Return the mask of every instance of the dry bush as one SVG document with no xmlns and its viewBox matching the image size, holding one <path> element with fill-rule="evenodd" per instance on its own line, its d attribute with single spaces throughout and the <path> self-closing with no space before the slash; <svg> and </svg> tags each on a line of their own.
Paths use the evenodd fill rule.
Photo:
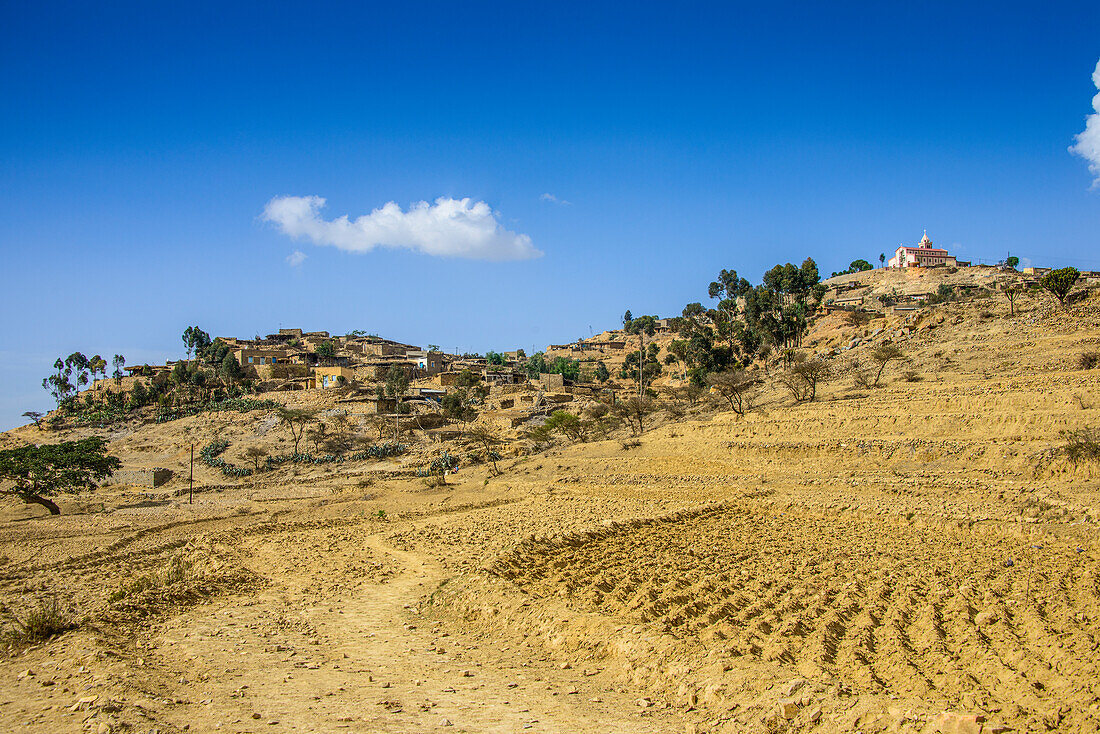
<svg viewBox="0 0 1100 734">
<path fill-rule="evenodd" d="M 853 310 L 846 313 L 846 321 L 850 326 L 859 327 L 865 326 L 867 324 L 871 321 L 872 315 L 866 312 L 857 310 Z"/>
<path fill-rule="evenodd" d="M 858 359 L 853 359 L 850 364 L 848 370 L 853 375 L 853 388 L 859 390 L 864 390 L 872 387 L 873 379 L 873 370 Z"/>
<path fill-rule="evenodd" d="M 1081 353 L 1078 358 L 1078 367 L 1081 369 L 1093 369 L 1100 365 L 1100 352 L 1092 351 Z"/>
<path fill-rule="evenodd" d="M 525 429 L 522 436 L 531 443 L 534 450 L 538 451 L 550 445 L 553 441 L 553 431 L 544 424 Z"/>
<path fill-rule="evenodd" d="M 601 401 L 587 406 L 584 410 L 585 421 L 583 421 L 585 430 L 597 434 L 605 440 L 609 433 L 620 425 L 621 421 L 617 416 L 613 415 L 609 406 Z"/>
<path fill-rule="evenodd" d="M 1087 428 L 1060 432 L 1066 442 L 1061 450 L 1072 463 L 1077 464 L 1083 461 L 1095 461 L 1100 460 L 1100 433 L 1095 429 Z"/>
<path fill-rule="evenodd" d="M 706 395 L 706 388 L 693 383 L 689 383 L 673 390 L 673 397 L 678 401 L 686 402 L 688 406 L 693 407 L 698 403 L 698 401 Z"/>
<path fill-rule="evenodd" d="M 640 447 L 641 445 L 641 441 L 637 439 L 628 439 L 620 442 L 623 450 L 628 450 Z"/>
<path fill-rule="evenodd" d="M 808 358 L 804 353 L 796 353 L 791 360 L 792 366 L 779 376 L 779 381 L 790 393 L 795 402 L 806 402 L 813 401 L 816 397 L 817 386 L 826 381 L 832 376 L 831 366 L 820 358 Z"/>
<path fill-rule="evenodd" d="M 907 382 L 914 383 L 922 381 L 925 378 L 920 373 L 914 370 L 908 370 L 903 374 L 903 378 Z"/>
<path fill-rule="evenodd" d="M 77 627 L 77 623 L 67 615 L 56 598 L 40 602 L 21 619 L 12 614 L 14 629 L 8 630 L 5 635 L 7 644 L 31 644 L 45 641 Z"/>
<path fill-rule="evenodd" d="M 645 420 L 657 409 L 656 403 L 650 396 L 633 396 L 617 403 L 612 409 L 616 416 L 627 422 L 633 435 L 641 435 L 644 431 Z"/>
<path fill-rule="evenodd" d="M 753 409 L 757 397 L 756 380 L 743 370 L 731 370 L 724 372 L 707 375 L 707 383 L 729 403 L 731 409 L 738 415 L 742 416 Z"/>
</svg>

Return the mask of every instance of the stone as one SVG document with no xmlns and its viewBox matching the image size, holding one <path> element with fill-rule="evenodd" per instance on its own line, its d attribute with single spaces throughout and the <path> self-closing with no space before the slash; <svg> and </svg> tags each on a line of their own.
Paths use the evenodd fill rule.
<svg viewBox="0 0 1100 734">
<path fill-rule="evenodd" d="M 441 727 L 450 727 L 454 725 L 448 718 L 444 718 L 440 720 L 439 725 Z"/>
<path fill-rule="evenodd" d="M 993 624 L 998 621 L 999 616 L 995 610 L 991 609 L 986 609 L 975 616 L 975 624 L 981 627 Z"/>
<path fill-rule="evenodd" d="M 799 709 L 799 702 L 790 698 L 785 699 L 782 699 L 777 702 L 779 715 L 786 720 L 792 720 L 798 715 Z"/>
<path fill-rule="evenodd" d="M 797 678 L 790 681 L 785 688 L 785 696 L 790 697 L 792 696 L 805 685 L 806 681 L 800 678 Z"/>
<path fill-rule="evenodd" d="M 982 723 L 986 719 L 981 714 L 944 711 L 937 716 L 932 723 L 932 731 L 942 734 L 982 734 Z"/>
</svg>

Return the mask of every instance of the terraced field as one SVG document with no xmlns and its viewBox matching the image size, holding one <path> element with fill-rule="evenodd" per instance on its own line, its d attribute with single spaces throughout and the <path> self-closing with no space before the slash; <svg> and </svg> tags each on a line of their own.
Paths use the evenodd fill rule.
<svg viewBox="0 0 1100 734">
<path fill-rule="evenodd" d="M 920 698 L 930 704 L 976 706 L 1026 718 L 1058 717 L 1061 705 L 1083 720 L 1094 716 L 1087 707 L 1100 695 L 1097 622 L 1100 617 L 1100 581 L 1093 571 L 1100 549 L 1071 538 L 1034 543 L 1011 527 L 988 525 L 915 524 L 912 520 L 802 511 L 782 512 L 747 504 L 724 507 L 685 519 L 642 521 L 556 539 L 529 539 L 498 560 L 494 570 L 537 596 L 561 595 L 562 589 L 579 608 L 635 622 L 657 622 L 673 635 L 696 636 L 733 654 L 788 665 L 804 676 L 831 674 L 856 690 Z"/>
</svg>

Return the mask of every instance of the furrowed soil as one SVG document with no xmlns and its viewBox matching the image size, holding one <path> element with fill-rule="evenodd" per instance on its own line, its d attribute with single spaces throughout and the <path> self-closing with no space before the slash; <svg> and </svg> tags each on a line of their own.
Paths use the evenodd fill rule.
<svg viewBox="0 0 1100 734">
<path fill-rule="evenodd" d="M 767 379 L 758 407 L 745 416 L 694 405 L 675 421 L 662 417 L 633 443 L 626 434 L 503 460 L 499 477 L 482 465 L 463 469 L 439 487 L 410 475 L 417 459 L 278 472 L 232 483 L 203 469 L 192 505 L 177 480 L 156 491 L 109 487 L 65 501 L 59 518 L 11 503 L 1 525 L 0 599 L 8 616 L 23 620 L 43 601 L 56 600 L 75 628 L 45 642 L 14 641 L 0 664 L 0 730 L 40 732 L 516 731 L 591 732 L 1097 731 L 1100 726 L 1100 512 L 1095 464 L 1066 458 L 1064 433 L 1100 425 L 1100 370 L 1080 369 L 1077 357 L 1100 344 L 1100 308 L 1088 301 L 1067 314 L 1037 302 L 1010 318 L 999 303 L 938 307 L 899 342 L 911 363 L 889 366 L 880 387 L 855 389 L 849 373 L 824 383 L 815 402 L 795 405 Z M 218 436 L 243 449 L 247 441 L 279 441 L 271 415 L 261 412 L 116 429 L 110 446 L 128 466 L 161 465 Z M 851 337 L 837 319 L 818 324 L 816 338 Z M 869 337 L 833 360 L 838 367 L 867 355 Z M 9 439 L 35 440 L 34 429 L 19 429 Z"/>
</svg>

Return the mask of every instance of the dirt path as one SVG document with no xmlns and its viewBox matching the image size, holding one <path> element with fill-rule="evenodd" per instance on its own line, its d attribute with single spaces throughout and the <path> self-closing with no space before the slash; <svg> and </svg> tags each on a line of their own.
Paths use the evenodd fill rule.
<svg viewBox="0 0 1100 734">
<path fill-rule="evenodd" d="M 637 732 L 682 730 L 679 715 L 638 706 L 639 694 L 616 691 L 595 676 L 556 666 L 538 649 L 479 645 L 477 641 L 423 623 L 415 604 L 447 577 L 446 570 L 428 556 L 389 547 L 380 531 L 367 524 L 360 527 L 302 533 L 267 534 L 245 542 L 251 555 L 250 567 L 266 576 L 272 584 L 253 599 L 227 598 L 169 621 L 149 645 L 149 663 L 188 697 L 162 711 L 160 721 L 193 731 L 338 731 L 403 732 L 433 730 L 492 732 L 535 731 L 610 731 Z M 350 569 L 336 567 L 317 551 L 337 541 L 350 567 L 366 562 L 379 578 L 364 583 Z"/>
</svg>

